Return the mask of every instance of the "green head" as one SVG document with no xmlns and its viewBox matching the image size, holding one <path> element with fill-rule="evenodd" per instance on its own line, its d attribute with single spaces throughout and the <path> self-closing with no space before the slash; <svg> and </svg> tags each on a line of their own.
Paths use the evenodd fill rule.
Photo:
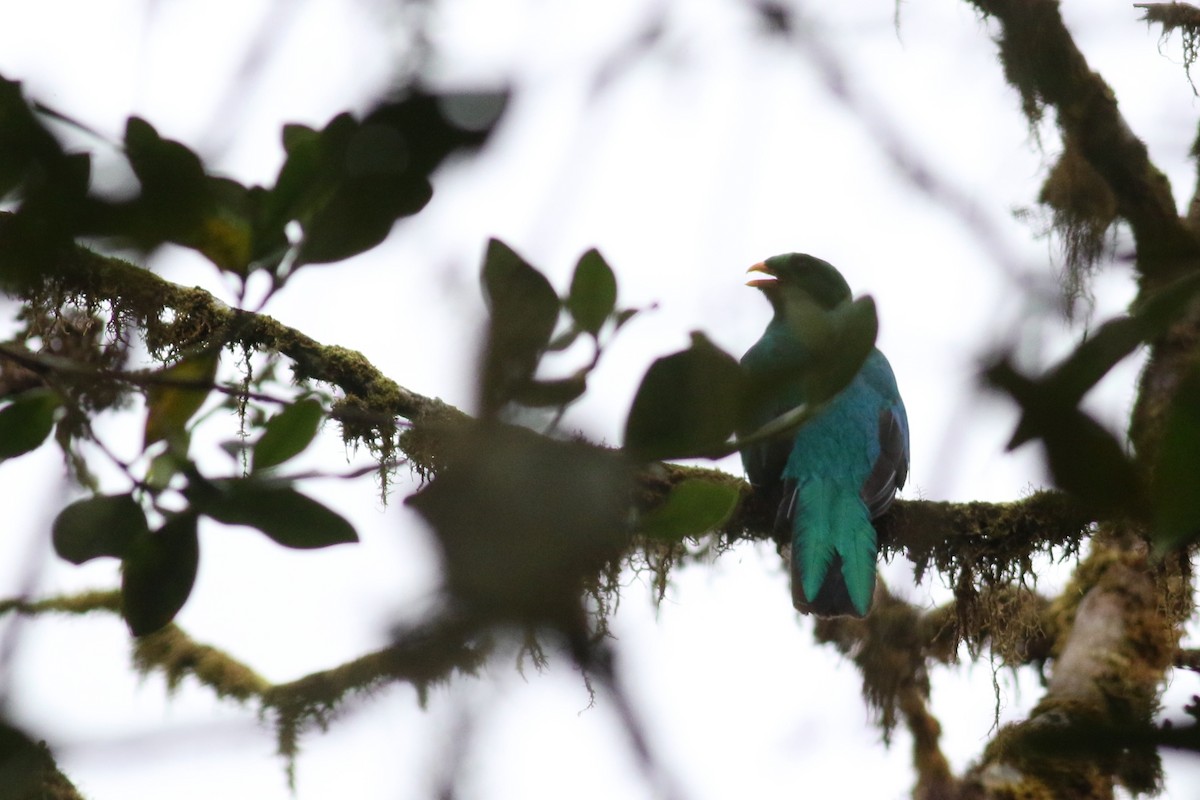
<svg viewBox="0 0 1200 800">
<path fill-rule="evenodd" d="M 777 313 L 781 311 L 788 297 L 797 298 L 798 293 L 825 310 L 831 310 L 852 298 L 850 287 L 840 273 L 827 262 L 807 254 L 791 253 L 772 257 L 751 267 L 748 271 L 764 275 L 748 281 L 747 285 L 760 289 L 771 303 Z"/>
</svg>

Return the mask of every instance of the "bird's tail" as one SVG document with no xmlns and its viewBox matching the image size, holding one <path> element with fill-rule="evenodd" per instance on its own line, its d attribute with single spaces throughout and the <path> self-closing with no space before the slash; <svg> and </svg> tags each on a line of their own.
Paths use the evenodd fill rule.
<svg viewBox="0 0 1200 800">
<path fill-rule="evenodd" d="M 827 480 L 809 479 L 798 485 L 793 492 L 789 510 L 792 535 L 791 579 L 794 605 L 798 610 L 823 616 L 849 615 L 861 617 L 868 613 L 874 591 L 876 574 L 877 538 L 867 509 L 858 494 Z"/>
</svg>

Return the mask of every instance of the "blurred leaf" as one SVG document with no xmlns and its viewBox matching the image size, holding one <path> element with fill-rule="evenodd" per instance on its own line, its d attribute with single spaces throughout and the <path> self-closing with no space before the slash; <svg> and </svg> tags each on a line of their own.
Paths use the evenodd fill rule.
<svg viewBox="0 0 1200 800">
<path fill-rule="evenodd" d="M 801 328 L 802 339 L 809 347 L 810 356 L 803 377 L 803 395 L 807 402 L 815 406 L 830 399 L 847 386 L 858 373 L 874 347 L 878 329 L 877 315 L 873 299 L 868 296 L 840 304 L 830 311 L 803 295 L 790 293 L 784 297 L 788 303 L 806 303 L 805 307 L 788 315 L 789 322 Z"/>
<path fill-rule="evenodd" d="M 77 235 L 88 206 L 87 194 L 90 178 L 90 156 L 81 153 L 69 154 L 42 122 L 22 93 L 21 84 L 0 77 L 0 201 L 19 199 L 17 210 L 0 217 L 0 287 L 19 293 L 25 285 L 36 284 L 64 266 L 60 251 Z"/>
<path fill-rule="evenodd" d="M 130 165 L 146 192 L 166 196 L 173 193 L 189 195 L 199 192 L 206 177 L 201 159 L 189 148 L 179 142 L 162 138 L 151 124 L 135 115 L 127 120 L 124 142 L 126 152 Z"/>
<path fill-rule="evenodd" d="M 1091 505 L 1098 514 L 1142 514 L 1146 512 L 1147 491 L 1134 464 L 1118 441 L 1078 407 L 1084 395 L 1116 365 L 1143 344 L 1160 336 L 1189 309 L 1200 290 L 1200 275 L 1193 273 L 1182 277 L 1137 301 L 1131 314 L 1108 321 L 1039 381 L 1018 374 L 1006 360 L 994 365 L 984 375 L 989 382 L 1011 395 L 1022 408 L 1022 416 L 1008 448 L 1012 448 L 1038 438 L 1045 444 L 1050 468 L 1057 484 Z M 1192 512 L 1186 501 L 1179 500 L 1174 483 L 1180 473 L 1160 463 L 1150 490 L 1150 500 L 1162 541 L 1189 535 L 1184 529 Z M 1180 443 L 1165 438 L 1161 458 L 1178 465 L 1188 462 Z M 1181 441 L 1187 441 L 1189 411 L 1176 406 L 1171 419 Z"/>
<path fill-rule="evenodd" d="M 203 211 L 194 227 L 175 241 L 199 252 L 221 270 L 246 278 L 252 263 L 265 245 L 258 238 L 270 239 L 274 233 L 274 246 L 287 245 L 281 229 L 275 233 L 257 229 L 255 222 L 260 189 L 252 190 L 232 180 L 221 178 L 207 178 L 205 185 L 205 203 Z"/>
<path fill-rule="evenodd" d="M 145 429 L 144 448 L 160 440 L 178 439 L 185 431 L 186 424 L 202 406 L 211 391 L 219 359 L 219 350 L 209 349 L 199 354 L 185 358 L 175 364 L 160 371 L 156 377 L 164 382 L 151 384 L 147 392 L 147 419 Z"/>
<path fill-rule="evenodd" d="M 692 333 L 692 346 L 687 350 L 657 359 L 649 368 L 638 389 L 626 422 L 624 438 L 625 448 L 640 460 L 652 460 L 701 456 L 721 446 L 733 432 L 738 421 L 744 388 L 741 370 L 735 359 L 711 343 L 702 333 Z"/>
<path fill-rule="evenodd" d="M 556 336 L 548 343 L 544 349 L 548 352 L 561 352 L 570 348 L 582 333 L 578 328 L 571 328 Z"/>
<path fill-rule="evenodd" d="M 319 401 L 309 398 L 293 403 L 267 421 L 262 435 L 253 448 L 252 471 L 264 469 L 283 463 L 302 452 L 315 438 L 324 415 L 323 407 Z"/>
<path fill-rule="evenodd" d="M 1126 316 L 1107 321 L 1085 340 L 1065 359 L 1046 375 L 1041 382 L 1046 392 L 1055 396 L 1060 405 L 1075 406 L 1090 389 L 1121 360 L 1130 354 L 1142 344 L 1146 326 L 1138 319 Z M 1013 447 L 1032 439 L 1035 434 L 1022 422 L 1013 437 Z"/>
<path fill-rule="evenodd" d="M 200 224 L 207 206 L 207 178 L 201 157 L 180 142 L 162 138 L 151 124 L 135 115 L 127 120 L 124 142 L 128 161 L 141 185 L 141 195 L 132 205 L 125 207 L 126 234 L 150 248 L 164 241 L 177 241 L 189 238 Z"/>
<path fill-rule="evenodd" d="M 627 544 L 631 481 L 630 468 L 617 454 L 582 443 L 553 441 L 521 429 L 481 422 L 448 443 L 446 466 L 431 483 L 407 500 L 433 527 L 443 552 L 448 592 L 464 609 L 490 618 L 567 625 L 579 611 L 583 586 Z"/>
<path fill-rule="evenodd" d="M 575 269 L 566 306 L 579 328 L 594 335 L 598 333 L 604 323 L 614 311 L 617 297 L 617 285 L 614 273 L 597 250 L 592 249 L 582 256 Z"/>
<path fill-rule="evenodd" d="M 1163 331 L 1188 311 L 1194 299 L 1200 291 L 1200 273 L 1189 271 L 1188 273 L 1137 299 L 1132 306 L 1132 315 L 1144 323 L 1148 337 L 1152 337 Z"/>
<path fill-rule="evenodd" d="M 55 550 L 60 557 L 74 564 L 81 564 L 96 557 L 107 556 L 122 558 L 134 539 L 147 533 L 148 527 L 142 507 L 128 494 L 96 496 L 75 502 L 67 506 L 59 513 L 52 526 L 52 539 Z"/>
<path fill-rule="evenodd" d="M 342 516 L 289 486 L 247 479 L 241 479 L 215 484 L 219 491 L 208 495 L 190 494 L 194 507 L 202 513 L 228 525 L 244 525 L 256 528 L 280 545 L 296 549 L 312 549 L 359 541 L 352 525 Z"/>
<path fill-rule="evenodd" d="M 485 351 L 481 392 L 484 417 L 493 414 L 531 381 L 541 354 L 548 344 L 558 318 L 561 302 L 546 278 L 502 242 L 492 238 L 488 244 L 482 271 L 484 293 L 490 309 L 489 335 Z"/>
<path fill-rule="evenodd" d="M 1011 396 L 1022 409 L 1022 417 L 1017 430 L 1022 439 L 1015 436 L 1008 446 L 1011 450 L 1030 437 L 1043 441 L 1050 472 L 1057 486 L 1074 495 L 1099 516 L 1124 514 L 1138 516 L 1145 512 L 1145 490 L 1137 468 L 1117 439 L 1086 413 L 1043 385 L 1017 373 L 1007 361 L 1001 361 L 984 372 L 987 382 Z"/>
<path fill-rule="evenodd" d="M 618 330 L 625 325 L 628 321 L 638 314 L 642 310 L 633 308 L 618 310 L 615 316 L 615 326 Z"/>
<path fill-rule="evenodd" d="M 191 593 L 198 569 L 199 549 L 197 533 L 197 514 L 192 510 L 172 517 L 157 531 L 140 533 L 132 539 L 123 560 L 122 579 L 122 614 L 134 636 L 141 636 L 157 631 L 172 621 Z"/>
<path fill-rule="evenodd" d="M 689 478 L 674 486 L 664 503 L 644 514 L 640 522 L 640 529 L 646 536 L 673 541 L 678 541 L 688 536 L 695 536 L 718 527 L 730 516 L 736 507 L 739 497 L 738 489 L 728 484 L 704 479 Z"/>
<path fill-rule="evenodd" d="M 51 150 L 58 149 L 58 143 L 38 121 L 23 95 L 21 83 L 0 77 L 0 199 L 4 198 L 21 184 L 38 151 L 47 147 Z"/>
<path fill-rule="evenodd" d="M 1144 344 L 1156 338 L 1185 313 L 1200 290 L 1200 274 L 1193 273 L 1184 276 L 1150 294 L 1136 303 L 1130 315 L 1115 318 L 1104 323 L 1040 381 L 1046 391 L 1056 396 L 1062 405 L 1077 405 L 1087 392 L 1094 386 L 1117 364 Z M 1018 444 L 1034 437 L 1026 427 L 1019 427 L 1013 439 Z"/>
<path fill-rule="evenodd" d="M 426 176 L 412 172 L 407 143 L 402 133 L 383 125 L 365 123 L 350 134 L 339 159 L 340 170 L 324 201 L 303 224 L 304 236 L 299 248 L 296 264 L 326 263 L 351 257 L 374 247 L 385 240 L 397 218 L 414 214 L 423 208 L 432 197 L 432 188 Z"/>
<path fill-rule="evenodd" d="M 7 80 L 0 75 L 0 199 L 4 198 L 20 186 L 28 177 L 32 169 L 61 162 L 65 155 L 58 141 L 41 122 L 24 96 L 20 82 Z"/>
<path fill-rule="evenodd" d="M 174 477 L 186 468 L 189 463 L 171 448 L 157 454 L 151 461 L 146 471 L 145 484 L 153 492 L 160 492 L 166 489 Z"/>
<path fill-rule="evenodd" d="M 326 200 L 336 182 L 337 172 L 335 162 L 337 154 L 343 152 L 349 136 L 358 126 L 349 112 L 334 117 L 321 132 L 300 124 L 288 124 L 283 127 L 282 136 L 286 158 L 276 179 L 275 186 L 269 190 L 265 211 L 267 219 L 281 228 L 293 220 L 306 224 L 316 209 Z"/>
<path fill-rule="evenodd" d="M 59 395 L 48 389 L 33 389 L 18 395 L 13 402 L 0 409 L 0 461 L 30 452 L 40 446 L 49 436 L 53 428 L 55 412 L 60 404 Z"/>
<path fill-rule="evenodd" d="M 1176 390 L 1165 419 L 1151 486 L 1155 541 L 1160 552 L 1189 544 L 1200 536 L 1200 492 L 1197 485 L 1200 474 L 1200 369 L 1193 367 L 1183 378 Z"/>
<path fill-rule="evenodd" d="M 411 166 L 415 173 L 423 177 L 429 176 L 451 153 L 473 151 L 486 141 L 503 114 L 507 103 L 507 92 L 457 92 L 430 94 L 420 90 L 410 90 L 399 98 L 379 105 L 368 114 L 364 122 L 387 126 L 403 135 Z"/>
<path fill-rule="evenodd" d="M 399 99 L 376 107 L 360 123 L 348 114 L 339 115 L 320 132 L 296 124 L 285 127 L 283 140 L 288 156 L 270 196 L 266 218 L 281 228 L 292 219 L 300 222 L 304 232 L 295 265 L 335 262 L 368 250 L 385 240 L 396 220 L 419 212 L 432 197 L 431 175 L 450 153 L 473 149 L 484 142 L 503 109 L 505 95 L 430 95 L 416 90 Z"/>
<path fill-rule="evenodd" d="M 567 378 L 555 380 L 531 380 L 516 391 L 512 401 L 528 407 L 561 407 L 570 404 L 586 391 L 587 371 L 583 370 Z"/>
<path fill-rule="evenodd" d="M 0 777 L 6 796 L 15 800 L 40 800 L 67 795 L 51 794 L 48 778 L 57 772 L 53 759 L 44 743 L 38 744 L 24 732 L 0 718 Z"/>
<path fill-rule="evenodd" d="M 253 262 L 278 249 L 281 258 L 286 241 L 281 224 L 273 228 L 263 224 L 263 190 L 248 188 L 233 180 L 209 175 L 200 156 L 181 142 L 163 138 L 149 122 L 133 116 L 127 121 L 124 142 L 127 159 L 141 186 L 140 194 L 128 201 L 94 201 L 88 234 L 128 240 L 141 249 L 153 249 L 168 241 L 197 251 L 222 270 L 245 278 Z"/>
</svg>

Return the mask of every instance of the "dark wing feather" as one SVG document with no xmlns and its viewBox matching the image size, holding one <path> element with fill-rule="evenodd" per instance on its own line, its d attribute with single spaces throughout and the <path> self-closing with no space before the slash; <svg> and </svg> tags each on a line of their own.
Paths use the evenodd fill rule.
<svg viewBox="0 0 1200 800">
<path fill-rule="evenodd" d="M 898 489 L 904 486 L 908 470 L 908 436 L 904 422 L 892 408 L 881 410 L 879 429 L 880 452 L 860 494 L 873 519 L 883 514 L 891 505 Z"/>
</svg>

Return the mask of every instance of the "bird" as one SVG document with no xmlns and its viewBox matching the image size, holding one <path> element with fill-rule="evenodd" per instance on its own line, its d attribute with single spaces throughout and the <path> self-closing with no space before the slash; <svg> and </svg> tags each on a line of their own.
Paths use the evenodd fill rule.
<svg viewBox="0 0 1200 800">
<path fill-rule="evenodd" d="M 865 617 L 870 609 L 875 589 L 878 537 L 873 522 L 888 510 L 908 477 L 910 426 L 891 366 L 883 353 L 873 346 L 862 366 L 850 382 L 795 432 L 744 446 L 740 455 L 751 486 L 776 508 L 775 533 L 791 543 L 790 566 L 793 603 L 797 610 L 823 617 L 842 616 Z M 773 308 L 773 316 L 759 340 L 749 348 L 740 362 L 747 380 L 747 399 L 739 426 L 739 435 L 749 434 L 771 420 L 811 400 L 811 373 L 821 357 L 821 318 L 853 300 L 850 287 L 839 271 L 826 261 L 807 254 L 789 253 L 766 259 L 747 270 L 755 276 L 746 284 L 761 291 Z"/>
</svg>

